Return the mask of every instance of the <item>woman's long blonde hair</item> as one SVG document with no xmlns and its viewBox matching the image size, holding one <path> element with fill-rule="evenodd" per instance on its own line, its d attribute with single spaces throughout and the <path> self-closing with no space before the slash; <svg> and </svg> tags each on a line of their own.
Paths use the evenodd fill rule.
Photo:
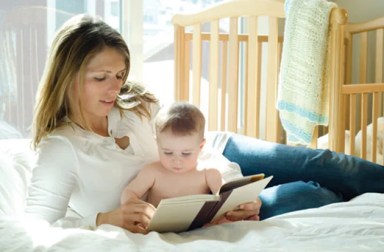
<svg viewBox="0 0 384 252">
<path fill-rule="evenodd" d="M 130 54 L 127 45 L 119 33 L 100 19 L 92 17 L 88 15 L 77 15 L 68 20 L 58 31 L 52 44 L 37 94 L 32 129 L 34 138 L 33 145 L 36 148 L 42 138 L 65 123 L 65 119 L 69 114 L 70 110 L 68 95 L 68 91 L 73 84 L 78 73 L 81 86 L 83 84 L 85 68 L 89 62 L 89 60 L 106 47 L 110 47 L 119 51 L 125 59 L 126 73 L 123 81 L 126 82 L 130 66 Z M 141 84 L 128 82 L 123 85 L 119 96 L 115 105 L 121 109 L 128 109 L 132 110 L 141 116 L 150 116 L 150 112 L 148 109 L 148 103 L 157 102 L 155 97 L 144 89 Z"/>
</svg>

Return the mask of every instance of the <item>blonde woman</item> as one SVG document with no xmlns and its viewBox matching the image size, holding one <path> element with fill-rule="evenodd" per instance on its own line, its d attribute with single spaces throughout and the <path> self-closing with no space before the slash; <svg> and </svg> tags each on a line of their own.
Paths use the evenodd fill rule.
<svg viewBox="0 0 384 252">
<path fill-rule="evenodd" d="M 123 227 L 133 232 L 144 232 L 155 210 L 154 206 L 138 199 L 132 199 L 120 205 L 120 196 L 124 187 L 132 180 L 143 166 L 158 159 L 158 154 L 153 129 L 152 119 L 159 107 L 155 97 L 138 84 L 127 81 L 130 65 L 130 56 L 128 48 L 121 35 L 101 20 L 85 15 L 79 15 L 66 22 L 58 32 L 53 42 L 43 76 L 39 87 L 33 124 L 34 142 L 38 155 L 28 195 L 26 213 L 58 225 L 95 227 L 105 223 Z M 248 203 L 245 211 L 237 211 L 234 220 L 258 216 L 260 203 L 255 196 L 255 202 Z M 64 218 L 69 214 L 77 218 Z"/>
</svg>

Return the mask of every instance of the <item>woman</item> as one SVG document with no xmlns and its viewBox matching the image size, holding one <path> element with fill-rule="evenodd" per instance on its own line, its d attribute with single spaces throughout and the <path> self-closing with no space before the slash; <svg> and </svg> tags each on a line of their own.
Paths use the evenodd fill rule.
<svg viewBox="0 0 384 252">
<path fill-rule="evenodd" d="M 53 42 L 44 74 L 39 87 L 33 127 L 34 133 L 34 145 L 37 149 L 38 157 L 28 194 L 26 212 L 53 223 L 60 220 L 62 225 L 94 227 L 106 223 L 123 227 L 134 232 L 144 232 L 155 210 L 153 206 L 141 200 L 130 200 L 119 207 L 119 199 L 124 187 L 136 174 L 143 165 L 158 159 L 151 119 L 158 109 L 157 100 L 138 85 L 133 83 L 125 84 L 130 66 L 130 57 L 128 49 L 120 34 L 100 20 L 88 16 L 80 15 L 69 20 L 58 32 Z M 260 202 L 256 201 L 245 205 L 245 210 L 235 212 L 233 219 L 257 219 Z M 72 213 L 82 217 L 75 220 L 62 218 L 66 215 L 68 204 Z"/>
<path fill-rule="evenodd" d="M 110 224 L 122 227 L 134 232 L 144 233 L 155 210 L 153 206 L 141 200 L 131 199 L 120 206 L 119 201 L 122 190 L 144 165 L 158 159 L 156 145 L 153 135 L 152 118 L 156 114 L 158 107 L 156 98 L 139 85 L 126 82 L 130 66 L 130 57 L 128 48 L 121 35 L 102 21 L 81 14 L 66 22 L 58 32 L 53 42 L 46 67 L 39 87 L 33 123 L 34 145 L 37 150 L 37 159 L 28 193 L 26 213 L 59 225 L 76 227 L 83 226 L 95 227 L 102 224 Z M 384 171 L 383 167 L 359 159 L 336 154 L 332 152 L 290 147 L 261 141 L 252 138 L 224 133 L 214 134 L 210 143 L 228 159 L 239 164 L 244 174 L 258 173 L 263 172 L 267 175 L 274 175 L 273 185 L 282 184 L 265 190 L 259 197 L 263 203 L 262 209 L 260 200 L 255 195 L 255 201 L 245 204 L 223 216 L 217 223 L 247 219 L 255 220 L 294 210 L 315 207 L 349 198 L 368 191 L 384 192 Z"/>
</svg>

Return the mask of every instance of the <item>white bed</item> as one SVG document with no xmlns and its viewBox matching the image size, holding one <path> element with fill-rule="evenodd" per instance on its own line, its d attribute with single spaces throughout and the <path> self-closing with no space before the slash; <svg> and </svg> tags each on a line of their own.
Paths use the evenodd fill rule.
<svg viewBox="0 0 384 252">
<path fill-rule="evenodd" d="M 384 194 L 367 193 L 358 197 L 347 203 L 338 203 L 315 209 L 304 210 L 282 215 L 259 222 L 247 221 L 216 226 L 178 234 L 172 233 L 161 234 L 153 232 L 146 235 L 134 234 L 114 226 L 104 225 L 93 231 L 82 229 L 63 229 L 51 227 L 41 222 L 29 222 L 5 216 L 0 216 L 0 251 L 123 251 L 260 251 L 381 251 L 384 247 Z"/>
<path fill-rule="evenodd" d="M 172 233 L 161 234 L 153 232 L 146 235 L 134 234 L 117 227 L 106 225 L 100 226 L 96 230 L 52 227 L 43 222 L 23 219 L 17 215 L 22 212 L 26 188 L 30 174 L 30 161 L 33 155 L 28 148 L 28 141 L 24 139 L 12 140 L 0 140 L 0 251 L 151 251 L 381 251 L 384 247 L 384 194 L 372 193 L 366 193 L 348 202 L 329 205 L 321 208 L 304 210 L 278 216 L 260 222 L 246 221 L 221 225 L 178 234 Z"/>
</svg>

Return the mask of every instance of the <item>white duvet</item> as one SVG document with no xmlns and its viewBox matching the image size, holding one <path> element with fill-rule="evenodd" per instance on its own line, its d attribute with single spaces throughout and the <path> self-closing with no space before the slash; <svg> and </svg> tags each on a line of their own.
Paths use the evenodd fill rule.
<svg viewBox="0 0 384 252">
<path fill-rule="evenodd" d="M 338 203 L 315 209 L 304 210 L 278 216 L 261 222 L 247 221 L 220 225 L 177 234 L 173 233 L 167 233 L 161 234 L 153 232 L 146 235 L 134 234 L 117 227 L 106 225 L 101 226 L 95 230 L 73 229 L 64 229 L 51 227 L 42 222 L 25 221 L 5 216 L 0 216 L 0 251 L 156 251 L 309 251 L 384 251 L 384 194 L 372 193 L 367 193 L 345 203 Z"/>
<path fill-rule="evenodd" d="M 29 149 L 29 140 L 25 139 L 17 140 L 0 140 L 0 252 L 17 251 L 25 252 L 32 251 L 90 251 L 94 252 L 125 251 L 236 251 L 303 251 L 307 252 L 320 251 L 384 251 L 384 194 L 374 193 L 366 193 L 346 203 L 337 203 L 319 208 L 300 211 L 278 216 L 261 222 L 247 221 L 225 224 L 178 234 L 172 233 L 161 234 L 153 232 L 146 235 L 133 234 L 123 229 L 109 225 L 100 226 L 96 230 L 76 229 L 65 229 L 50 226 L 46 223 L 37 221 L 28 221 L 9 216 L 20 214 L 23 208 L 27 185 L 31 172 L 30 161 L 33 156 Z"/>
</svg>

